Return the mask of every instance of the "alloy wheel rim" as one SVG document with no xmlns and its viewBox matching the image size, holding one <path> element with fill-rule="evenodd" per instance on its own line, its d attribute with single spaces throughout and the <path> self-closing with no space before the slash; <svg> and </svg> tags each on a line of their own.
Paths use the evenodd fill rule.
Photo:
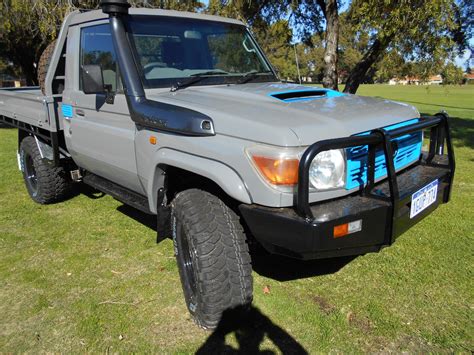
<svg viewBox="0 0 474 355">
<path fill-rule="evenodd" d="M 182 255 L 183 261 L 184 275 L 190 298 L 189 303 L 189 307 L 195 307 L 196 301 L 197 283 L 196 279 L 194 266 L 192 260 L 191 254 L 192 252 L 189 244 L 185 234 L 182 228 L 180 228 L 180 240 L 182 244 Z"/>
<path fill-rule="evenodd" d="M 34 195 L 36 195 L 37 191 L 37 175 L 33 160 L 31 156 L 30 155 L 26 155 L 25 164 L 25 175 L 27 183 L 29 187 L 33 194 Z"/>
</svg>

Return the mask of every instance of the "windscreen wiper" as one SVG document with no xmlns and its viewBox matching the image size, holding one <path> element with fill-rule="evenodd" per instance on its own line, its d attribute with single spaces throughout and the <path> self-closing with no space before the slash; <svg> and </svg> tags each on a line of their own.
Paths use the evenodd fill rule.
<svg viewBox="0 0 474 355">
<path fill-rule="evenodd" d="M 247 73 L 242 76 L 241 80 L 236 83 L 239 84 L 244 84 L 255 79 L 256 78 L 261 74 L 265 74 L 272 73 L 271 71 L 258 71 L 254 70 Z"/>
<path fill-rule="evenodd" d="M 202 72 L 194 74 L 192 74 L 186 79 L 182 81 L 178 81 L 174 84 L 173 85 L 170 90 L 172 92 L 191 86 L 201 81 L 205 78 L 209 76 L 216 75 L 224 75 L 228 74 L 227 72 L 223 71 L 209 71 L 205 72 Z"/>
</svg>

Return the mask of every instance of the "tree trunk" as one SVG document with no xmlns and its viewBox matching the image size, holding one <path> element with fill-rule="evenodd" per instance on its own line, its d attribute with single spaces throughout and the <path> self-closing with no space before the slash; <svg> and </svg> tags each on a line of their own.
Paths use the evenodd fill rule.
<svg viewBox="0 0 474 355">
<path fill-rule="evenodd" d="M 339 22 L 337 0 L 327 0 L 325 1 L 318 1 L 326 20 L 326 33 L 325 37 L 326 45 L 324 55 L 324 61 L 325 65 L 324 67 L 323 86 L 326 88 L 330 88 L 334 90 L 338 90 L 338 75 L 337 71 L 338 51 L 339 29 Z"/>
<path fill-rule="evenodd" d="M 345 85 L 344 92 L 347 93 L 355 94 L 358 88 L 371 66 L 377 62 L 381 57 L 384 53 L 391 41 L 392 37 L 386 37 L 382 40 L 376 39 L 372 45 L 362 58 L 351 71 L 348 77 Z"/>
</svg>

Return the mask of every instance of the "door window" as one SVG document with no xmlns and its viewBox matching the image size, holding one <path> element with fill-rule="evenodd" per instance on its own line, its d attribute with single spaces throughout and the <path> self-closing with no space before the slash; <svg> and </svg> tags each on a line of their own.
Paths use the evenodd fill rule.
<svg viewBox="0 0 474 355">
<path fill-rule="evenodd" d="M 116 92 L 121 90 L 121 84 L 116 55 L 112 40 L 109 24 L 104 24 L 83 28 L 81 31 L 81 41 L 80 70 L 82 70 L 83 65 L 100 65 L 103 72 L 104 84 L 108 85 L 112 88 L 112 92 Z M 82 78 L 80 81 L 80 88 L 82 91 Z"/>
</svg>

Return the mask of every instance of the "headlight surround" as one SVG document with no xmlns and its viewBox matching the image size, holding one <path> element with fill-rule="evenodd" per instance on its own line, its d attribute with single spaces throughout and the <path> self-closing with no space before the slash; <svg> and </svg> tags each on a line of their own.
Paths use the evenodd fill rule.
<svg viewBox="0 0 474 355">
<path fill-rule="evenodd" d="M 300 160 L 304 152 L 308 148 L 287 148 L 258 145 L 246 149 L 247 156 L 256 170 L 263 179 L 274 188 L 283 192 L 294 192 L 298 182 L 298 169 Z M 309 173 L 310 187 L 310 191 L 322 191 L 341 188 L 345 186 L 345 179 L 346 163 L 344 149 L 326 151 L 322 152 L 315 157 L 310 166 Z"/>
<path fill-rule="evenodd" d="M 345 158 L 344 150 L 339 149 L 337 150 L 330 150 L 319 153 L 312 162 L 309 171 L 309 179 L 312 187 L 320 191 L 341 188 L 345 186 L 346 159 Z"/>
</svg>

